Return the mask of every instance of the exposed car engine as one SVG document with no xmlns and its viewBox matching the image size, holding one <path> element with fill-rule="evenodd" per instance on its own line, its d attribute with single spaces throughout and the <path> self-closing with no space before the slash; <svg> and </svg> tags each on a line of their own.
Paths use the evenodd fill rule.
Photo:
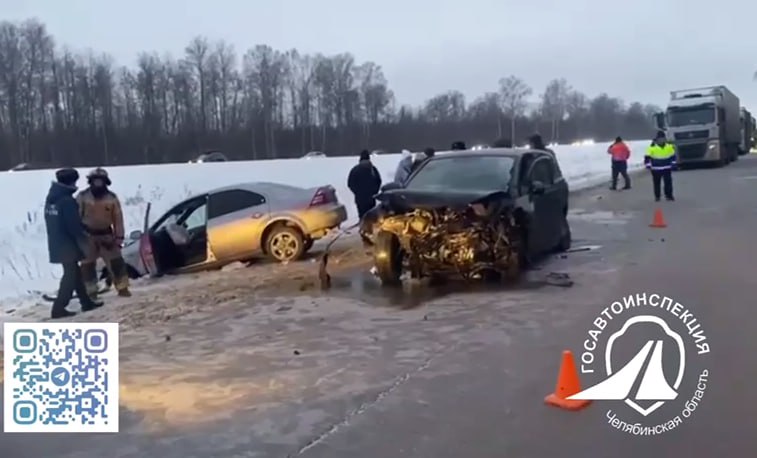
<svg viewBox="0 0 757 458">
<path fill-rule="evenodd" d="M 465 278 L 471 278 L 485 271 L 508 273 L 518 269 L 519 232 L 513 213 L 507 209 L 503 211 L 494 204 L 488 207 L 481 203 L 475 203 L 467 206 L 464 210 L 455 211 L 446 207 L 435 209 L 414 209 L 404 213 L 383 216 L 374 227 L 378 231 L 385 231 L 395 235 L 403 252 L 403 262 L 414 277 L 434 275 L 457 274 Z"/>
</svg>

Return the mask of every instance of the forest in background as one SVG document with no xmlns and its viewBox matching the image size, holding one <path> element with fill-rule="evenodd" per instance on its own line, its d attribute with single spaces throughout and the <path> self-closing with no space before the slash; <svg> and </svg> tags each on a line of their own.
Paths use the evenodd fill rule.
<svg viewBox="0 0 757 458">
<path fill-rule="evenodd" d="M 629 139 L 646 138 L 653 133 L 652 114 L 660 109 L 637 102 L 628 103 L 604 93 L 592 98 L 572 88 L 564 78 L 555 78 L 538 95 L 521 77 L 492 75 L 493 89 L 470 102 L 455 89 L 435 96 L 419 107 L 403 105 L 396 101 L 379 63 L 357 61 L 351 53 L 305 55 L 295 50 L 281 51 L 259 44 L 239 54 L 231 44 L 198 36 L 187 45 L 183 56 L 176 58 L 154 52 L 140 53 L 136 68 L 121 67 L 106 54 L 76 52 L 58 45 L 41 21 L 31 19 L 20 23 L 0 22 L 0 170 L 22 163 L 83 166 L 175 162 L 184 162 L 206 151 L 219 150 L 231 159 L 243 160 L 299 157 L 310 151 L 322 151 L 329 155 L 355 155 L 360 149 L 419 150 L 430 145 L 442 150 L 458 139 L 471 145 L 508 137 L 521 145 L 531 133 L 540 132 L 547 142 L 568 142 L 588 138 L 603 142 L 619 135 Z"/>
</svg>

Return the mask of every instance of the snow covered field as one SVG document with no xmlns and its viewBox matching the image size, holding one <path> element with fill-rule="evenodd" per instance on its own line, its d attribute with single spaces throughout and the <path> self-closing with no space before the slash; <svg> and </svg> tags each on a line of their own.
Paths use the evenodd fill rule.
<svg viewBox="0 0 757 458">
<path fill-rule="evenodd" d="M 194 164 L 176 164 L 112 167 L 108 168 L 113 184 L 111 189 L 121 197 L 125 219 L 126 232 L 142 228 L 146 202 L 152 202 L 151 219 L 159 217 L 164 211 L 190 195 L 221 186 L 242 182 L 268 181 L 308 187 L 330 184 L 336 188 L 339 199 L 347 205 L 350 220 L 356 221 L 356 214 L 351 193 L 346 186 L 346 176 L 357 160 L 356 156 L 307 160 L 300 159 Z M 53 174 L 51 170 L 17 172 L 0 172 L 0 191 L 5 197 L 0 225 L 0 298 L 6 307 L 34 291 L 55 291 L 60 274 L 60 266 L 49 264 L 46 244 L 43 205 Z M 607 144 L 554 147 L 563 172 L 573 191 L 607 181 L 609 177 L 609 159 L 606 152 Z M 382 155 L 373 157 L 373 162 L 380 171 L 385 182 L 391 181 L 400 155 Z M 644 151 L 649 141 L 629 142 L 632 152 L 630 169 L 641 168 Z M 80 173 L 83 177 L 89 169 L 81 169 Z M 83 178 L 78 184 L 85 186 Z"/>
</svg>

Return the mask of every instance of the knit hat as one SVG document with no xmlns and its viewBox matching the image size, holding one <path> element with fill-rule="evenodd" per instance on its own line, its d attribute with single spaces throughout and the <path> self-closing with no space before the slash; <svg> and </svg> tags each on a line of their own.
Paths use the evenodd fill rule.
<svg viewBox="0 0 757 458">
<path fill-rule="evenodd" d="M 77 182 L 79 178 L 79 174 L 77 170 L 73 168 L 65 168 L 57 170 L 55 174 L 56 181 L 64 185 L 73 186 Z"/>
</svg>

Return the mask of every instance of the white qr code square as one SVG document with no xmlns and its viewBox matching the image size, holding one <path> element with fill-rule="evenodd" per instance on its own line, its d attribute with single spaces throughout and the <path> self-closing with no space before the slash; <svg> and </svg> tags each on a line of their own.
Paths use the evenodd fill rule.
<svg viewBox="0 0 757 458">
<path fill-rule="evenodd" d="M 4 323 L 4 432 L 54 432 L 77 433 L 118 432 L 119 422 L 119 346 L 118 323 Z"/>
</svg>

